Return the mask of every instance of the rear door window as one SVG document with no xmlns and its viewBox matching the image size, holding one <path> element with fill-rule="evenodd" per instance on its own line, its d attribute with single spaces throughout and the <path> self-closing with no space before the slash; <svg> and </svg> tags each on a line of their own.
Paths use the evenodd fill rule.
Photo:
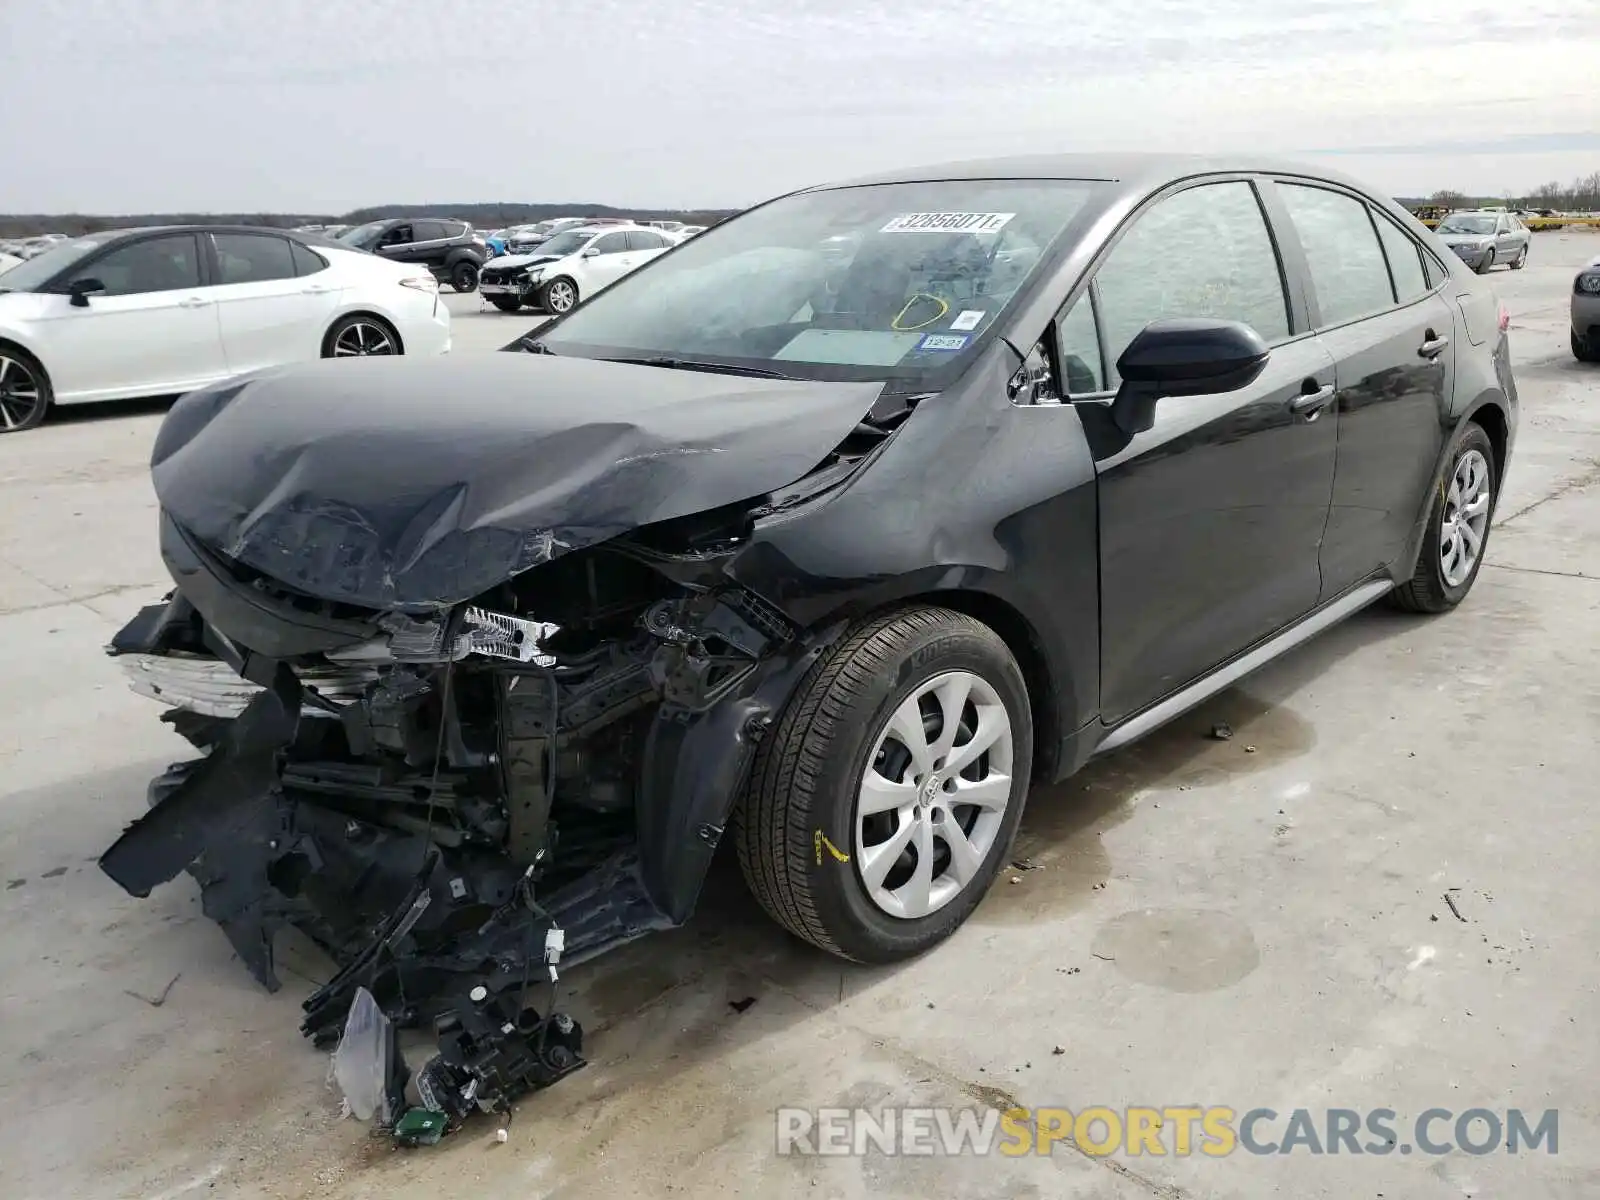
<svg viewBox="0 0 1600 1200">
<path fill-rule="evenodd" d="M 328 263 L 322 256 L 309 248 L 297 242 L 291 242 L 291 250 L 297 276 L 305 276 L 314 274 L 327 269 Z"/>
<path fill-rule="evenodd" d="M 254 283 L 293 278 L 296 273 L 290 242 L 285 238 L 267 235 L 213 234 L 220 284 Z"/>
<path fill-rule="evenodd" d="M 1395 302 L 1386 261 L 1365 202 L 1345 193 L 1308 185 L 1279 183 L 1279 190 L 1307 257 L 1310 276 L 1319 303 L 1322 326 L 1336 325 L 1392 307 Z"/>
<path fill-rule="evenodd" d="M 1280 263 L 1254 187 L 1244 180 L 1195 186 L 1161 199 L 1136 218 L 1096 274 L 1106 344 L 1105 385 L 1113 389 L 1119 380 L 1114 364 L 1135 336 L 1151 321 L 1175 317 L 1200 317 L 1237 321 L 1248 325 L 1270 344 L 1289 335 L 1289 312 Z"/>
<path fill-rule="evenodd" d="M 1394 286 L 1396 300 L 1402 304 L 1415 299 L 1431 290 L 1424 267 L 1421 248 L 1385 215 L 1379 213 L 1374 216 L 1388 262 Z"/>
</svg>

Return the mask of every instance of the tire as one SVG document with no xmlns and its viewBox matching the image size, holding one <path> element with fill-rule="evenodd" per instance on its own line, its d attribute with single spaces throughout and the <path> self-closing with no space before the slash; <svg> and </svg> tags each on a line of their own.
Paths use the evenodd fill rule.
<svg viewBox="0 0 1600 1200">
<path fill-rule="evenodd" d="M 1515 259 L 1511 262 L 1510 266 L 1512 270 L 1520 270 L 1525 267 L 1529 254 L 1529 246 L 1525 244 L 1520 250 Z"/>
<path fill-rule="evenodd" d="M 1470 591 L 1484 560 L 1498 496 L 1498 481 L 1492 445 L 1482 426 L 1469 422 L 1450 452 L 1447 469 L 1433 495 L 1424 540 L 1412 577 L 1392 592 L 1392 601 L 1403 610 L 1418 613 L 1439 613 L 1455 608 Z M 1463 486 L 1464 464 L 1475 457 L 1477 470 L 1481 472 L 1484 503 L 1480 530 L 1475 519 L 1465 523 L 1477 530 L 1478 544 L 1464 575 L 1451 575 L 1445 568 L 1447 547 L 1458 539 L 1463 548 L 1470 544 L 1470 537 L 1459 533 L 1449 539 L 1447 518 L 1454 517 Z"/>
<path fill-rule="evenodd" d="M 330 327 L 324 339 L 322 357 L 329 358 L 400 355 L 404 353 L 403 345 L 396 330 L 386 321 L 370 314 L 358 313 L 342 317 Z"/>
<path fill-rule="evenodd" d="M 538 294 L 540 307 L 553 316 L 563 315 L 576 306 L 580 299 L 576 283 L 569 277 L 562 276 L 543 284 Z"/>
<path fill-rule="evenodd" d="M 1478 267 L 1476 273 L 1481 275 L 1486 274 L 1493 268 L 1496 262 L 1496 255 L 1494 250 L 1490 249 Z"/>
<path fill-rule="evenodd" d="M 1581 336 L 1575 328 L 1571 333 L 1571 349 L 1574 356 L 1578 361 L 1588 363 L 1600 363 L 1600 345 L 1592 333 L 1588 338 Z"/>
<path fill-rule="evenodd" d="M 48 375 L 38 360 L 19 347 L 0 342 L 0 434 L 16 433 L 35 428 L 45 420 L 53 403 L 53 391 Z"/>
<path fill-rule="evenodd" d="M 1026 685 L 1016 661 L 998 634 L 965 614 L 937 607 L 912 607 L 869 619 L 841 640 L 815 664 L 760 747 L 733 819 L 734 840 L 744 877 L 760 905 L 779 925 L 825 952 L 861 963 L 890 963 L 916 955 L 948 937 L 971 915 L 1009 854 L 1026 798 L 1033 754 L 1033 733 Z M 993 730 L 1003 714 L 1004 732 L 955 778 L 916 776 L 910 754 L 891 728 L 892 719 L 921 692 L 933 698 L 917 727 L 933 720 L 932 753 L 939 751 L 940 696 L 952 701 L 963 684 L 982 709 L 964 704 L 953 759 L 977 729 Z M 858 804 L 870 775 L 885 801 L 905 800 L 884 812 L 858 819 Z M 945 822 L 954 822 L 970 850 L 964 880 L 958 878 Z M 929 847 L 926 894 L 936 905 L 915 904 L 922 846 Z M 963 794 L 986 797 L 987 806 L 923 804 Z M 910 899 L 896 902 L 890 884 Z M 903 912 L 892 913 L 885 902 L 900 903 Z M 875 863 L 871 850 L 885 847 Z"/>
<path fill-rule="evenodd" d="M 477 264 L 464 259 L 459 261 L 451 268 L 450 277 L 451 285 L 456 292 L 464 294 L 474 292 L 478 286 L 479 270 Z"/>
<path fill-rule="evenodd" d="M 521 300 L 511 297 L 496 296 L 489 299 L 491 304 L 501 312 L 514 313 L 520 311 L 523 306 Z"/>
</svg>

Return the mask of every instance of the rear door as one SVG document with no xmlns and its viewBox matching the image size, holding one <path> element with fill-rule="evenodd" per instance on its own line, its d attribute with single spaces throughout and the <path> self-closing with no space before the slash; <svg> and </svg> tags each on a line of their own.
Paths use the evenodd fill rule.
<svg viewBox="0 0 1600 1200">
<path fill-rule="evenodd" d="M 675 244 L 669 235 L 653 230 L 635 230 L 628 233 L 628 243 L 633 261 L 628 270 L 634 270 L 664 253 Z"/>
<path fill-rule="evenodd" d="M 1405 549 L 1443 445 L 1449 396 L 1453 385 L 1455 324 L 1451 307 L 1430 279 L 1425 248 L 1386 214 L 1357 194 L 1326 185 L 1283 179 L 1274 188 L 1287 218 L 1286 243 L 1307 268 L 1307 304 L 1320 337 L 1336 362 L 1339 459 L 1321 557 L 1323 600 L 1396 564 Z"/>
<path fill-rule="evenodd" d="M 1308 612 L 1317 602 L 1320 581 L 1317 558 L 1333 481 L 1338 419 L 1325 409 L 1333 394 L 1333 360 L 1306 330 L 1299 302 L 1290 289 L 1255 187 L 1247 178 L 1183 186 L 1144 207 L 1095 269 L 1091 286 L 1057 324 L 1059 354 L 1070 399 L 1076 404 L 1108 404 L 1120 382 L 1114 364 L 1133 337 L 1150 321 L 1177 316 L 1241 320 L 1271 345 L 1271 357 L 1257 381 L 1233 393 L 1165 399 L 1156 406 L 1155 425 L 1097 463 L 1100 516 L 1102 719 L 1114 723 L 1152 704 Z"/>
<path fill-rule="evenodd" d="M 89 297 L 86 306 L 73 306 L 66 295 L 51 296 L 49 311 L 40 320 L 40 351 L 60 399 L 73 400 L 179 393 L 227 376 L 215 299 L 207 286 L 200 242 L 196 233 L 161 234 L 121 243 L 82 264 L 59 287 L 63 292 L 76 280 L 97 280 L 105 290 Z"/>
<path fill-rule="evenodd" d="M 238 373 L 320 357 L 322 339 L 339 301 L 339 290 L 329 285 L 327 264 L 313 274 L 301 276 L 290 240 L 272 233 L 225 233 L 207 234 L 214 253 L 216 285 L 214 289 L 224 351 L 230 371 Z"/>
</svg>

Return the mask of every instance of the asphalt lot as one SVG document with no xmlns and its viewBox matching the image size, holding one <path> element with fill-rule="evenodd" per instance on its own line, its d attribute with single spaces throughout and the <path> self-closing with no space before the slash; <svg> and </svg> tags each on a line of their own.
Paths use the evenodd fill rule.
<svg viewBox="0 0 1600 1200">
<path fill-rule="evenodd" d="M 1149 739 L 1030 799 L 1017 852 L 1041 868 L 1007 876 L 950 944 L 896 969 L 851 969 L 793 942 L 758 915 L 725 862 L 692 924 L 570 973 L 563 1005 L 589 1026 L 592 1067 L 521 1104 L 502 1146 L 487 1118 L 434 1150 L 399 1154 L 339 1117 L 325 1058 L 298 1037 L 298 1003 L 327 967 L 310 953 L 284 946 L 285 990 L 263 995 L 201 912 L 188 879 L 133 901 L 101 875 L 93 860 L 142 807 L 146 778 L 189 748 L 157 723 L 158 706 L 131 694 L 100 647 L 134 610 L 165 592 L 145 462 L 161 405 L 75 408 L 35 433 L 0 439 L 0 955 L 0 1193 L 12 1200 L 53 1197 L 502 1197 L 636 1195 L 1139 1197 L 1592 1197 L 1600 1193 L 1600 1046 L 1593 1035 L 1600 976 L 1594 731 L 1600 728 L 1600 373 L 1566 353 L 1567 288 L 1600 235 L 1538 234 L 1528 270 L 1493 276 L 1512 312 L 1524 422 L 1484 569 L 1470 600 L 1444 619 L 1364 613 Z M 776 1157 L 773 1112 L 778 1106 L 994 1105 L 1396 1109 L 1403 1125 L 1430 1107 L 1560 1109 L 1558 1155 L 1091 1157 L 1069 1146 L 1029 1158 Z M 495 349 L 535 322 L 451 296 L 457 353 Z M 1221 719 L 1236 730 L 1230 742 L 1204 736 Z"/>
</svg>

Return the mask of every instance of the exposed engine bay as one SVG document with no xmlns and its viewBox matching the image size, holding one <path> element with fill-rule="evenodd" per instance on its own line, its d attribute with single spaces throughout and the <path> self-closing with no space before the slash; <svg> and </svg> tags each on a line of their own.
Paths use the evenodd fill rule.
<svg viewBox="0 0 1600 1200">
<path fill-rule="evenodd" d="M 292 926 L 330 954 L 337 971 L 305 1001 L 302 1032 L 322 1048 L 338 1044 L 359 1003 L 395 1028 L 433 1027 L 441 1054 L 414 1076 L 397 1062 L 384 1093 L 412 1077 L 449 1119 L 501 1106 L 582 1066 L 582 1026 L 553 1005 L 560 969 L 689 917 L 759 739 L 833 632 L 802 629 L 724 567 L 750 544 L 754 523 L 838 486 L 890 431 L 856 418 L 809 474 L 758 496 L 635 526 L 617 536 L 576 538 L 563 526 L 527 565 L 467 599 L 373 607 L 342 581 L 393 578 L 383 562 L 348 565 L 379 542 L 364 514 L 366 541 L 328 536 L 326 516 L 351 524 L 352 503 L 332 493 L 344 480 L 332 467 L 312 501 L 263 482 L 250 537 L 197 536 L 189 510 L 214 518 L 228 500 L 212 454 L 198 472 L 157 445 L 162 553 L 178 589 L 138 614 L 110 645 L 136 690 L 168 706 L 162 719 L 202 753 L 151 782 L 147 809 L 101 857 L 103 871 L 138 897 L 186 871 L 200 884 L 203 911 L 221 927 L 247 968 L 270 991 L 280 988 L 273 939 Z M 195 441 L 194 403 L 207 423 L 237 397 L 191 394 L 168 417 Z M 464 564 L 455 581 L 482 573 L 482 562 Z M 293 523 L 314 507 L 319 521 Z"/>
</svg>

